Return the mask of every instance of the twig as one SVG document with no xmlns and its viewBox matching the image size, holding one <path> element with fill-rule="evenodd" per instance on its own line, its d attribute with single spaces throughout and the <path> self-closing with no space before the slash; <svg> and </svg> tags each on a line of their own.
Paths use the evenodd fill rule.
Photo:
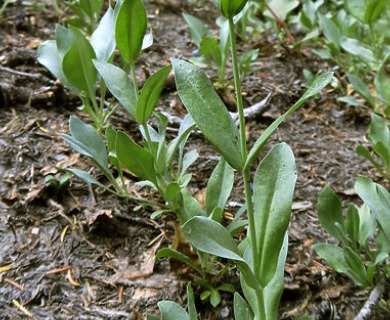
<svg viewBox="0 0 390 320">
<path fill-rule="evenodd" d="M 6 72 L 17 75 L 25 77 L 28 77 L 43 80 L 47 81 L 52 84 L 56 84 L 54 83 L 56 82 L 40 74 L 33 73 L 29 73 L 15 70 L 7 67 L 0 67 L 0 71 Z"/>
<path fill-rule="evenodd" d="M 385 278 L 382 278 L 379 282 L 374 288 L 371 292 L 369 297 L 363 307 L 358 314 L 354 319 L 355 320 L 363 320 L 368 318 L 371 314 L 372 310 L 374 306 L 378 301 L 382 294 L 385 288 Z"/>
<path fill-rule="evenodd" d="M 244 117 L 247 119 L 251 118 L 266 111 L 269 107 L 267 103 L 271 95 L 271 93 L 269 93 L 263 100 L 257 103 L 256 103 L 250 107 L 244 109 Z M 232 118 L 234 122 L 238 122 L 238 113 L 230 113 Z"/>
</svg>

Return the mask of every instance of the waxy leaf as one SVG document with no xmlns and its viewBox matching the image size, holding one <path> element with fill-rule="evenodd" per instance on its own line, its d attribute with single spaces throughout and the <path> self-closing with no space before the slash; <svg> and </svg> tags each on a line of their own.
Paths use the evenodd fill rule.
<svg viewBox="0 0 390 320">
<path fill-rule="evenodd" d="M 99 135 L 93 127 L 87 124 L 75 117 L 71 115 L 69 122 L 69 128 L 71 136 L 64 134 L 59 135 L 76 151 L 92 159 L 99 167 L 104 173 L 108 173 L 108 166 L 107 151 L 104 143 Z"/>
<path fill-rule="evenodd" d="M 193 260 L 192 260 L 187 256 L 180 252 L 171 248 L 164 248 L 160 250 L 159 250 L 155 256 L 155 260 L 157 260 L 161 258 L 170 258 L 178 260 L 186 264 L 195 270 L 200 274 L 202 275 L 203 274 L 201 269 L 195 264 Z"/>
<path fill-rule="evenodd" d="M 87 94 L 90 99 L 95 99 L 95 92 L 97 76 L 97 72 L 91 60 L 96 59 L 96 55 L 92 47 L 79 30 L 70 26 L 69 31 L 71 35 L 71 45 L 69 49 L 65 54 L 62 61 L 62 66 L 63 72 L 67 80 L 83 94 Z"/>
<path fill-rule="evenodd" d="M 223 15 L 228 18 L 232 18 L 240 12 L 245 6 L 248 1 L 249 0 L 215 0 L 216 3 Z"/>
<path fill-rule="evenodd" d="M 246 160 L 244 169 L 248 169 L 255 160 L 273 132 L 274 132 L 285 119 L 295 111 L 306 101 L 311 97 L 315 95 L 321 91 L 325 86 L 329 84 L 333 77 L 333 72 L 328 72 L 323 74 L 322 74 L 315 79 L 312 84 L 304 94 L 290 109 L 271 124 L 263 133 L 258 139 L 250 151 Z"/>
<path fill-rule="evenodd" d="M 190 29 L 191 36 L 197 46 L 200 47 L 200 44 L 203 38 L 211 36 L 211 33 L 203 23 L 202 21 L 195 17 L 191 15 L 183 13 L 183 17 L 189 25 Z"/>
<path fill-rule="evenodd" d="M 134 87 L 128 76 L 128 74 L 121 69 L 109 63 L 104 62 L 95 60 L 93 62 L 100 75 L 101 75 L 108 89 L 121 104 L 126 110 L 133 119 L 137 121 L 136 112 L 136 98 L 134 92 Z"/>
<path fill-rule="evenodd" d="M 388 241 L 390 242 L 390 195 L 388 191 L 382 186 L 373 182 L 367 177 L 360 176 L 357 179 L 355 186 L 356 191 L 359 196 L 371 210 L 374 214 L 380 225 Z"/>
<path fill-rule="evenodd" d="M 135 63 L 139 56 L 142 48 L 143 41 L 147 26 L 147 17 L 145 8 L 142 0 L 124 0 L 121 5 L 117 17 L 115 24 L 115 38 L 118 49 L 122 57 L 126 62 Z"/>
<path fill-rule="evenodd" d="M 197 216 L 187 221 L 183 226 L 183 232 L 188 240 L 197 250 L 223 258 L 244 262 L 244 260 L 241 256 L 238 248 L 229 232 L 219 223 L 205 217 Z"/>
<path fill-rule="evenodd" d="M 154 159 L 152 154 L 135 143 L 129 136 L 122 132 L 118 130 L 116 140 L 116 154 L 119 161 L 129 170 L 136 175 L 143 179 L 150 181 L 156 185 L 156 174 L 154 168 Z"/>
<path fill-rule="evenodd" d="M 340 200 L 337 196 L 335 192 L 327 185 L 322 191 L 319 197 L 318 204 L 318 217 L 321 224 L 330 235 L 337 239 L 341 241 L 339 229 L 336 226 L 336 222 L 343 227 L 344 223 L 342 212 L 342 204 Z"/>
<path fill-rule="evenodd" d="M 172 64 L 175 74 L 177 90 L 183 103 L 202 132 L 233 168 L 241 170 L 243 166 L 240 150 L 239 135 L 238 130 L 224 104 L 215 91 L 210 81 L 199 68 L 187 62 L 177 59 L 172 59 Z"/>
<path fill-rule="evenodd" d="M 157 303 L 159 309 L 161 313 L 161 320 L 170 320 L 174 319 L 191 320 L 185 309 L 176 303 L 171 301 L 161 301 Z"/>
<path fill-rule="evenodd" d="M 359 41 L 355 39 L 343 36 L 340 41 L 341 47 L 346 51 L 358 57 L 364 62 L 367 64 L 371 65 L 371 66 L 375 64 L 376 60 L 374 54 L 372 50 L 366 47 Z"/>
<path fill-rule="evenodd" d="M 250 307 L 245 300 L 241 297 L 239 293 L 235 292 L 234 297 L 234 318 L 237 320 L 245 320 L 252 319 L 253 317 L 251 313 L 251 309 Z"/>
<path fill-rule="evenodd" d="M 90 42 L 95 51 L 97 60 L 102 61 L 106 61 L 110 58 L 114 51 L 116 45 L 114 32 L 115 20 L 114 10 L 110 6 L 107 11 L 102 18 L 98 26 L 91 36 Z"/>
<path fill-rule="evenodd" d="M 267 5 L 271 8 L 278 18 L 282 20 L 286 20 L 288 13 L 295 9 L 300 3 L 300 1 L 296 0 L 267 0 Z M 275 18 L 269 10 L 266 10 L 264 14 L 265 15 L 271 18 L 275 19 Z"/>
<path fill-rule="evenodd" d="M 222 158 L 221 158 L 214 170 L 208 182 L 206 192 L 206 208 L 207 214 L 211 214 L 216 207 L 223 209 L 232 190 L 234 182 L 234 171 L 226 161 Z"/>
<path fill-rule="evenodd" d="M 271 150 L 261 162 L 255 173 L 253 185 L 254 213 L 256 240 L 258 252 L 253 252 L 253 258 L 259 269 L 259 280 L 261 287 L 266 287 L 274 276 L 278 265 L 279 254 L 283 244 L 284 239 L 281 235 L 285 235 L 290 220 L 292 200 L 293 193 L 297 176 L 294 157 L 292 151 L 285 143 L 281 143 L 272 148 Z"/>
<path fill-rule="evenodd" d="M 141 124 L 145 124 L 148 120 L 157 104 L 157 103 L 166 80 L 171 70 L 171 65 L 163 68 L 158 71 L 146 80 L 136 106 L 137 122 Z"/>
</svg>

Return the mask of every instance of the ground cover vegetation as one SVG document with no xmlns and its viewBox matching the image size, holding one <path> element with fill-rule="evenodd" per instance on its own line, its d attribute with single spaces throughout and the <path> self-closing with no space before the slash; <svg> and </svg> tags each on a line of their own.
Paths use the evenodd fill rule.
<svg viewBox="0 0 390 320">
<path fill-rule="evenodd" d="M 378 30 L 386 30 L 390 5 L 385 1 L 309 1 L 279 0 L 252 2 L 241 0 L 215 1 L 218 31 L 210 30 L 202 20 L 188 13 L 182 13 L 181 19 L 186 22 L 196 49 L 189 60 L 173 56 L 160 68 L 151 74 L 140 68 L 140 59 L 152 49 L 156 35 L 148 26 L 147 6 L 140 0 L 122 0 L 114 3 L 101 1 L 76 1 L 66 4 L 74 16 L 55 26 L 55 39 L 45 41 L 37 47 L 37 60 L 50 71 L 55 78 L 81 101 L 79 108 L 88 118 L 83 120 L 72 114 L 69 119 L 69 132 L 59 134 L 69 147 L 90 160 L 100 173 L 90 167 L 83 169 L 73 165 L 45 177 L 45 184 L 56 190 L 56 197 L 70 184 L 72 175 L 103 193 L 113 194 L 121 201 L 131 201 L 137 204 L 134 210 L 149 212 L 150 221 L 174 219 L 174 236 L 172 246 L 164 248 L 157 246 L 150 256 L 158 263 L 161 259 L 175 260 L 193 271 L 186 288 L 187 309 L 177 301 L 162 300 L 156 303 L 161 314 L 134 315 L 151 319 L 202 319 L 196 300 L 208 302 L 213 309 L 230 298 L 231 319 L 276 319 L 282 317 L 318 318 L 317 312 L 299 312 L 281 315 L 279 308 L 285 286 L 285 268 L 290 246 L 288 234 L 295 186 L 299 172 L 292 149 L 284 142 L 268 144 L 272 136 L 308 99 L 318 98 L 324 88 L 331 84 L 340 103 L 369 111 L 371 121 L 366 144 L 356 146 L 356 155 L 368 160 L 377 171 L 377 181 L 362 175 L 350 178 L 356 181 L 354 188 L 363 205 L 351 204 L 343 215 L 343 203 L 329 185 L 318 196 L 318 220 L 329 236 L 326 243 L 316 243 L 311 248 L 335 271 L 346 275 L 356 287 L 367 288 L 371 293 L 355 319 L 363 319 L 377 312 L 378 316 L 390 312 L 385 292 L 390 274 L 390 195 L 388 191 L 390 164 L 389 99 L 389 80 L 386 73 L 389 53 L 389 35 Z M 247 141 L 248 115 L 261 112 L 268 100 L 244 109 L 244 84 L 258 66 L 259 48 L 245 50 L 254 40 L 260 41 L 268 31 L 289 53 L 296 52 L 301 58 L 305 46 L 317 47 L 313 51 L 324 64 L 333 65 L 333 72 L 320 72 L 304 69 L 305 89 L 294 102 L 270 122 L 252 142 Z M 212 146 L 218 160 L 206 181 L 204 200 L 194 194 L 193 165 L 200 162 L 198 150 L 188 146 L 192 135 L 201 133 Z M 174 134 L 168 131 L 172 116 L 157 109 L 163 92 L 170 78 L 174 82 L 179 99 L 188 113 L 177 121 Z M 124 129 L 117 129 L 111 118 L 124 111 L 137 128 L 131 134 Z M 226 219 L 226 209 L 233 192 L 239 185 L 243 194 L 243 203 L 230 213 L 232 219 Z M 232 98 L 236 113 L 230 112 L 216 90 L 221 90 Z M 236 285 L 220 281 L 223 274 L 236 275 Z M 14 299 L 16 307 L 25 315 L 35 317 Z M 67 268 L 70 284 L 79 285 Z M 55 2 L 54 6 L 59 15 L 63 8 L 62 4 Z M 7 264 L 1 270 L 7 273 L 13 264 Z M 65 238 L 69 225 L 62 230 L 61 239 Z M 145 75 L 142 85 L 138 79 L 142 71 Z M 143 192 L 134 192 L 134 186 Z M 200 294 L 194 294 L 194 285 Z"/>
</svg>

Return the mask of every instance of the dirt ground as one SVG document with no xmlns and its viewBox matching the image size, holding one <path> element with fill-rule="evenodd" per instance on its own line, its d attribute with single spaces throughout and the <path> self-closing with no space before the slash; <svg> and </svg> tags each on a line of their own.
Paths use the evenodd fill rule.
<svg viewBox="0 0 390 320">
<path fill-rule="evenodd" d="M 188 281 L 195 279 L 191 270 L 163 259 L 154 263 L 153 257 L 157 250 L 172 243 L 174 235 L 174 218 L 164 215 L 154 221 L 149 218 L 152 211 L 137 210 L 138 203 L 121 199 L 86 185 L 75 178 L 63 188 L 55 188 L 43 180 L 50 174 L 60 178 L 66 168 L 73 167 L 89 170 L 93 167 L 90 162 L 70 149 L 58 134 L 67 132 L 67 124 L 70 114 L 88 120 L 77 108 L 79 101 L 61 86 L 36 59 L 36 50 L 41 41 L 54 37 L 54 25 L 63 19 L 45 4 L 35 8 L 19 4 L 7 7 L 0 22 L 0 274 L 0 319 L 21 319 L 29 317 L 36 319 L 143 319 L 147 313 L 157 313 L 157 301 L 167 299 L 185 304 L 185 288 Z M 350 108 L 337 102 L 337 91 L 329 86 L 315 99 L 307 103 L 284 123 L 274 135 L 268 146 L 284 140 L 291 146 L 295 154 L 299 176 L 294 199 L 292 219 L 289 230 L 290 242 L 285 274 L 285 289 L 280 307 L 279 319 L 292 319 L 300 315 L 310 315 L 317 319 L 353 319 L 362 307 L 370 292 L 353 286 L 347 278 L 334 272 L 314 253 L 311 244 L 329 239 L 318 224 L 316 205 L 319 193 L 329 183 L 346 202 L 359 202 L 353 188 L 357 174 L 367 175 L 376 180 L 380 178 L 370 164 L 355 154 L 356 145 L 366 144 L 365 136 L 369 122 L 369 114 L 359 109 Z M 272 33 L 266 33 L 249 44 L 241 45 L 243 49 L 260 48 L 259 63 L 244 83 L 245 104 L 250 106 L 270 95 L 267 111 L 248 121 L 248 140 L 251 145 L 268 125 L 297 100 L 304 91 L 303 68 L 310 68 L 313 73 L 330 70 L 333 66 L 319 63 L 307 47 L 300 52 L 288 49 L 272 39 Z M 198 16 L 214 28 L 214 10 L 208 5 L 201 7 L 147 3 L 148 19 L 154 31 L 155 44 L 142 55 L 139 65 L 153 72 L 174 57 L 190 58 L 195 47 L 190 38 L 187 26 L 181 16 L 182 11 Z M 192 193 L 200 197 L 216 162 L 216 154 L 199 133 L 194 133 L 187 148 L 199 150 L 200 157 L 193 167 Z M 196 300 L 200 319 L 233 319 L 232 294 L 223 293 L 221 305 L 213 309 L 207 301 Z M 160 100 L 158 109 L 183 119 L 185 112 L 174 88 L 166 88 Z M 116 127 L 126 131 L 134 131 L 136 125 L 120 111 L 110 119 Z M 234 211 L 245 201 L 239 182 L 226 210 Z M 215 277 L 216 284 L 231 283 L 239 289 L 236 272 L 232 270 L 222 278 Z M 382 310 L 376 310 L 371 319 L 390 319 Z M 134 187 L 134 192 L 149 197 L 157 197 L 145 190 Z M 91 170 L 97 178 L 103 179 L 97 170 Z M 195 292 L 198 297 L 202 289 L 195 285 Z M 144 74 L 139 72 L 140 82 L 144 81 Z"/>
</svg>

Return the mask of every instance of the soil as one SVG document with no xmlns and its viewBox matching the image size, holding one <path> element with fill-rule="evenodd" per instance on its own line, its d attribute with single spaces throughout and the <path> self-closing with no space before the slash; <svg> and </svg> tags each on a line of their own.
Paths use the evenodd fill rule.
<svg viewBox="0 0 390 320">
<path fill-rule="evenodd" d="M 41 42 L 54 36 L 54 24 L 62 22 L 65 16 L 55 12 L 48 4 L 36 2 L 35 7 L 16 3 L 6 8 L 0 21 L 0 286 L 0 319 L 143 319 L 147 313 L 158 314 L 157 301 L 170 300 L 185 304 L 185 290 L 188 280 L 194 279 L 193 271 L 164 259 L 154 262 L 156 250 L 171 245 L 174 240 L 174 218 L 166 214 L 154 220 L 150 219 L 152 209 L 139 208 L 139 203 L 119 198 L 83 183 L 75 178 L 61 187 L 45 183 L 45 177 L 52 175 L 59 179 L 66 168 L 75 167 L 89 171 L 104 183 L 103 178 L 89 160 L 76 153 L 60 138 L 59 133 L 67 133 L 68 116 L 75 115 L 88 122 L 87 116 L 78 109 L 79 100 L 62 87 L 45 68 L 37 62 L 36 49 Z M 325 185 L 331 185 L 345 203 L 360 203 L 353 189 L 356 177 L 361 173 L 379 181 L 379 176 L 370 164 L 355 154 L 356 145 L 367 144 L 365 137 L 369 123 L 369 113 L 337 102 L 338 91 L 330 85 L 317 97 L 304 105 L 279 128 L 269 143 L 269 147 L 283 140 L 293 148 L 299 174 L 294 200 L 292 217 L 289 229 L 290 242 L 285 274 L 285 288 L 280 307 L 279 319 L 292 319 L 301 315 L 310 315 L 317 319 L 353 319 L 368 298 L 370 291 L 357 288 L 345 277 L 332 271 L 313 251 L 311 244 L 331 240 L 320 227 L 316 212 L 316 204 L 320 192 Z M 260 51 L 257 65 L 243 84 L 246 107 L 258 102 L 270 95 L 267 111 L 248 120 L 248 139 L 250 146 L 267 126 L 298 99 L 304 91 L 303 68 L 310 69 L 313 73 L 330 70 L 334 67 L 318 61 L 307 47 L 298 51 L 278 42 L 271 32 L 265 32 L 260 38 L 239 46 L 244 50 L 257 47 Z M 155 38 L 153 46 L 142 54 L 138 69 L 152 72 L 167 64 L 171 57 L 190 58 L 195 47 L 191 40 L 187 26 L 181 16 L 182 11 L 198 16 L 215 30 L 216 13 L 211 4 L 200 6 L 165 3 L 147 3 L 148 16 Z M 193 167 L 192 193 L 198 197 L 202 196 L 209 176 L 217 161 L 217 154 L 198 132 L 189 140 L 188 149 L 197 149 L 201 155 Z M 198 319 L 233 319 L 232 294 L 222 292 L 222 302 L 215 308 L 197 298 Z M 158 110 L 183 119 L 185 111 L 173 86 L 163 91 Z M 126 131 L 136 131 L 136 124 L 120 111 L 110 119 L 114 126 Z M 239 179 L 229 202 L 228 211 L 234 211 L 245 201 Z M 218 283 L 232 283 L 239 290 L 236 271 L 231 270 L 224 277 L 216 278 Z M 379 308 L 372 313 L 372 319 L 389 319 L 390 315 Z M 134 186 L 134 192 L 153 199 L 156 195 Z M 199 298 L 202 288 L 194 284 L 195 294 Z M 139 72 L 139 82 L 144 81 L 145 72 Z M 382 298 L 389 299 L 387 292 Z"/>
</svg>

